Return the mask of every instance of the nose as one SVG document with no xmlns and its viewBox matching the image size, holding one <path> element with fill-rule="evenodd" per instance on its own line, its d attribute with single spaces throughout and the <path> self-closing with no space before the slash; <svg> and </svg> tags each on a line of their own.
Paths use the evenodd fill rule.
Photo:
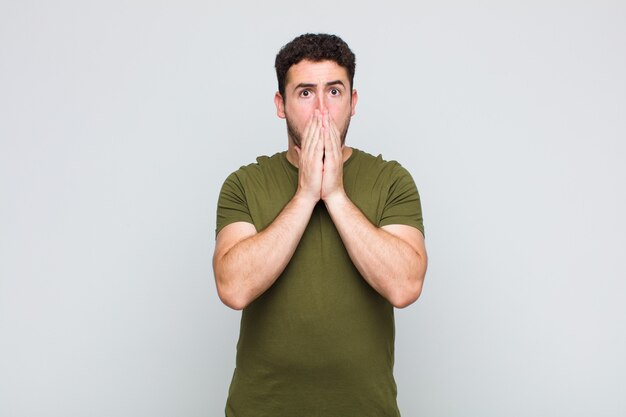
<svg viewBox="0 0 626 417">
<path fill-rule="evenodd" d="M 325 95 L 323 94 L 318 94 L 317 96 L 316 105 L 316 109 L 320 110 L 322 113 L 325 109 L 326 111 L 326 106 Z"/>
</svg>

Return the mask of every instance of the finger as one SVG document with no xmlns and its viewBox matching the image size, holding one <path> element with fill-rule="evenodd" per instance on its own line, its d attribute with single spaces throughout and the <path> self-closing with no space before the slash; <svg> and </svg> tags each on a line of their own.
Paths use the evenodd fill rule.
<svg viewBox="0 0 626 417">
<path fill-rule="evenodd" d="M 341 135 L 339 131 L 339 129 L 333 118 L 331 116 L 330 121 L 330 127 L 333 139 L 340 145 L 341 143 Z"/>
<path fill-rule="evenodd" d="M 326 146 L 327 150 L 326 155 L 332 154 L 333 159 L 339 147 L 339 142 L 337 142 L 337 135 L 338 131 L 331 117 L 329 115 L 328 120 L 329 125 L 328 129 L 327 141 Z"/>
<path fill-rule="evenodd" d="M 320 136 L 322 128 L 322 118 L 320 113 L 316 109 L 316 123 L 313 130 L 312 129 L 310 145 L 310 150 L 317 151 L 318 146 L 320 141 Z"/>
<path fill-rule="evenodd" d="M 324 143 L 324 147 L 326 148 L 328 139 L 331 132 L 330 129 L 330 124 L 329 126 L 330 119 L 329 112 L 325 112 L 323 116 L 324 135 L 323 139 Z"/>
<path fill-rule="evenodd" d="M 327 154 L 327 149 L 329 145 L 330 136 L 330 132 L 328 128 L 323 128 L 323 129 L 319 143 L 319 149 L 320 147 L 323 154 L 324 159 L 325 158 Z"/>
<path fill-rule="evenodd" d="M 323 127 L 328 128 L 329 126 L 329 112 L 326 110 L 325 109 L 322 113 L 322 117 Z"/>
<path fill-rule="evenodd" d="M 320 126 L 319 113 L 316 109 L 312 116 L 312 121 L 311 128 L 308 133 L 307 141 L 306 152 L 310 152 L 311 148 L 315 146 L 315 140 Z"/>
<path fill-rule="evenodd" d="M 305 147 L 309 139 L 310 133 L 314 125 L 315 121 L 314 113 L 313 115 L 312 113 L 308 120 L 303 133 L 302 138 L 303 144 L 302 142 L 301 146 Z"/>
</svg>

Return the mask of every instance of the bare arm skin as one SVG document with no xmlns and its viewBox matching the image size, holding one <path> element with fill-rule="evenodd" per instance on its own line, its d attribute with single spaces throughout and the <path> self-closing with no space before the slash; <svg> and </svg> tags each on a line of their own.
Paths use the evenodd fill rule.
<svg viewBox="0 0 626 417">
<path fill-rule="evenodd" d="M 393 305 L 398 308 L 404 308 L 417 300 L 421 292 L 427 264 L 427 259 L 423 235 L 419 230 L 411 226 L 403 225 L 390 225 L 379 228 L 373 225 L 369 221 L 345 194 L 324 201 L 352 261 L 367 282 Z"/>
<path fill-rule="evenodd" d="M 267 228 L 258 233 L 252 224 L 244 222 L 233 223 L 223 228 L 217 236 L 213 262 L 218 294 L 223 303 L 232 308 L 239 310 L 244 308 L 272 285 L 282 272 L 293 255 L 308 223 L 312 212 L 320 197 L 322 170 L 323 143 L 320 136 L 322 125 L 321 113 L 317 112 L 309 122 L 303 136 L 302 149 L 298 149 L 299 161 L 299 171 L 298 188 L 294 196 L 277 217 Z"/>
<path fill-rule="evenodd" d="M 325 152 L 324 173 L 322 184 L 322 198 L 352 261 L 366 281 L 395 307 L 402 308 L 412 304 L 420 295 L 427 265 L 427 257 L 422 233 L 414 227 L 405 225 L 391 225 L 380 228 L 374 226 L 352 202 L 346 194 L 343 187 L 343 172 L 342 147 L 338 131 L 332 120 L 324 119 L 330 128 L 324 132 L 324 148 Z"/>
<path fill-rule="evenodd" d="M 228 306 L 237 310 L 244 308 L 272 285 L 285 268 L 292 256 L 308 223 L 315 204 L 296 196 L 286 206 L 270 226 L 258 233 L 252 224 L 244 222 L 232 223 L 223 228 L 217 236 L 213 264 L 219 297 Z"/>
<path fill-rule="evenodd" d="M 251 223 L 237 222 L 224 227 L 217 236 L 213 264 L 219 297 L 226 305 L 234 309 L 243 309 L 271 286 L 280 275 L 292 257 L 308 223 L 315 205 L 319 200 L 323 200 L 338 231 L 351 259 L 365 280 L 394 306 L 400 308 L 410 305 L 419 297 L 426 269 L 427 259 L 423 236 L 419 230 L 407 225 L 391 225 L 380 228 L 373 225 L 349 199 L 343 188 L 343 148 L 338 130 L 327 113 L 323 115 L 317 110 L 307 126 L 303 135 L 302 148 L 295 148 L 298 157 L 299 169 L 298 188 L 294 196 L 277 217 L 266 229 L 258 233 Z"/>
</svg>

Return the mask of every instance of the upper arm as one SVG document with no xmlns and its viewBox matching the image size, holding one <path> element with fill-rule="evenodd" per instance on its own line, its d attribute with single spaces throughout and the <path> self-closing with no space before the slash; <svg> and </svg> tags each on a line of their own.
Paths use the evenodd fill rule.
<svg viewBox="0 0 626 417">
<path fill-rule="evenodd" d="M 233 247 L 238 243 L 250 237 L 254 236 L 257 232 L 255 226 L 249 222 L 239 221 L 227 225 L 222 228 L 217 235 L 214 254 L 214 263 L 219 262 L 224 255 Z"/>
<path fill-rule="evenodd" d="M 392 225 L 381 226 L 382 229 L 398 238 L 409 245 L 418 255 L 426 259 L 426 252 L 424 236 L 418 228 L 412 226 L 400 224 L 390 224 Z"/>
</svg>

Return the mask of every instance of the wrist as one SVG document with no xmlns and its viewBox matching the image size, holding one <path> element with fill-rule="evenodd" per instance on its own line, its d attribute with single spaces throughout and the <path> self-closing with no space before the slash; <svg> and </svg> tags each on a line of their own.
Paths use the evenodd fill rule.
<svg viewBox="0 0 626 417">
<path fill-rule="evenodd" d="M 322 197 L 322 199 L 328 209 L 341 205 L 349 201 L 349 198 L 343 188 L 338 189 L 331 193 Z"/>
<path fill-rule="evenodd" d="M 319 200 L 320 200 L 319 195 L 315 195 L 309 192 L 307 192 L 300 188 L 299 187 L 291 201 L 299 205 L 302 205 L 312 210 Z"/>
</svg>

